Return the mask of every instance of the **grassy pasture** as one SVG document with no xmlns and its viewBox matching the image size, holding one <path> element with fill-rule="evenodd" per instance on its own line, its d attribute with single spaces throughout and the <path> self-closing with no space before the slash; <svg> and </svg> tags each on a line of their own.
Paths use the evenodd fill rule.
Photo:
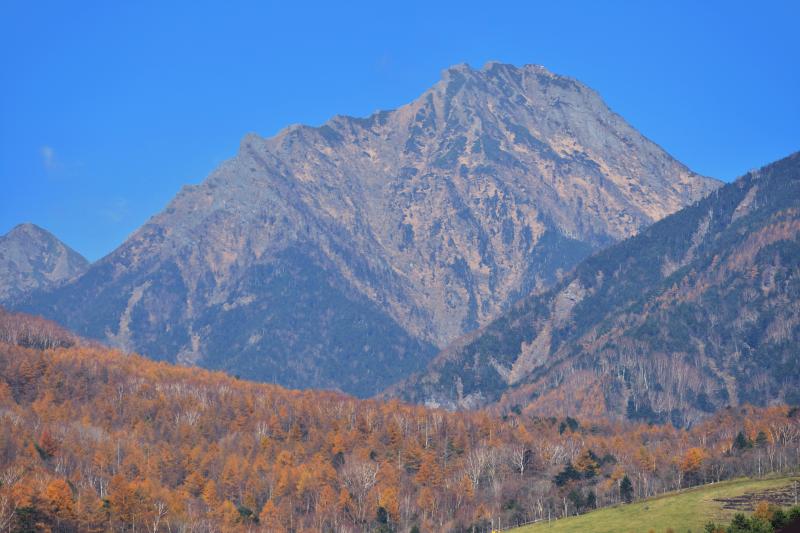
<svg viewBox="0 0 800 533">
<path fill-rule="evenodd" d="M 677 533 L 702 533 L 704 525 L 710 521 L 729 521 L 738 510 L 723 509 L 723 503 L 714 500 L 721 499 L 740 499 L 743 495 L 755 493 L 754 499 L 770 499 L 770 491 L 791 486 L 795 478 L 784 477 L 771 479 L 741 479 L 718 483 L 667 494 L 636 503 L 605 508 L 582 515 L 550 522 L 539 523 L 510 530 L 515 533 L 569 533 L 573 532 L 592 533 L 646 533 L 652 530 L 658 533 L 663 533 L 670 527 Z"/>
</svg>

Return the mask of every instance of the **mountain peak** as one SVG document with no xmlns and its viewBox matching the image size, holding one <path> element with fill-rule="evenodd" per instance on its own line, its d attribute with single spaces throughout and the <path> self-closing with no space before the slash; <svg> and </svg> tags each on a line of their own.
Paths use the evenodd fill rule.
<svg viewBox="0 0 800 533">
<path fill-rule="evenodd" d="M 496 75 L 500 73 L 512 73 L 516 74 L 524 72 L 527 73 L 537 73 L 541 74 L 554 75 L 554 74 L 541 65 L 527 64 L 519 66 L 510 63 L 506 63 L 498 61 L 487 61 L 478 72 L 488 75 Z"/>
<path fill-rule="evenodd" d="M 462 63 L 453 65 L 442 71 L 441 77 L 442 81 L 447 82 L 454 78 L 460 79 L 465 76 L 469 76 L 484 79 L 495 79 L 510 76 L 520 77 L 525 75 L 530 76 L 538 76 L 546 78 L 557 79 L 579 86 L 584 86 L 575 79 L 552 72 L 544 66 L 539 64 L 525 64 L 518 66 L 511 63 L 505 63 L 500 61 L 490 60 L 485 63 L 481 68 L 474 68 L 467 63 Z"/>
<path fill-rule="evenodd" d="M 24 235 L 35 235 L 56 238 L 50 232 L 31 222 L 23 222 L 13 227 L 4 237 L 16 237 Z"/>
<path fill-rule="evenodd" d="M 0 236 L 0 303 L 9 303 L 33 290 L 50 288 L 82 273 L 88 267 L 88 261 L 63 243 L 50 232 L 32 223 L 22 223 L 11 229 L 6 235 Z"/>
<path fill-rule="evenodd" d="M 477 71 L 464 63 L 445 70 L 440 81 L 409 104 L 364 118 L 335 116 L 319 127 L 290 125 L 272 138 L 244 135 L 239 153 L 197 186 L 183 190 L 168 207 L 79 280 L 32 303 L 28 309 L 57 319 L 84 335 L 99 337 L 124 348 L 159 355 L 172 360 L 226 370 L 295 387 L 330 387 L 368 396 L 413 371 L 422 370 L 437 348 L 484 324 L 529 291 L 549 286 L 591 251 L 630 235 L 712 191 L 718 183 L 691 172 L 609 110 L 596 94 L 577 90 L 574 83 L 535 66 L 517 67 L 494 62 Z M 112 309 L 101 316 L 90 309 Z"/>
<path fill-rule="evenodd" d="M 469 73 L 474 74 L 488 73 L 502 71 L 508 71 L 519 72 L 523 71 L 532 72 L 536 72 L 544 74 L 555 75 L 555 74 L 542 65 L 529 63 L 521 65 L 517 65 L 496 60 L 488 60 L 479 68 L 472 67 L 469 63 L 465 62 L 455 64 L 443 70 L 443 76 L 448 72 L 455 72 L 465 74 Z"/>
</svg>

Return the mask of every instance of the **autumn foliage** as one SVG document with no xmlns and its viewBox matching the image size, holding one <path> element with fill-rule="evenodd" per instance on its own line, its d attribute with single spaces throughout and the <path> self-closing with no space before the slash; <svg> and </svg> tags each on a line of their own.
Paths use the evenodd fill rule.
<svg viewBox="0 0 800 533">
<path fill-rule="evenodd" d="M 796 469 L 800 441 L 800 417 L 787 407 L 729 409 L 689 430 L 592 419 L 540 418 L 527 413 L 449 412 L 395 402 L 359 400 L 334 392 L 289 390 L 276 386 L 241 381 L 223 374 L 170 365 L 80 343 L 43 350 L 0 341 L 0 531 L 328 531 L 465 531 L 489 527 L 490 520 L 507 524 L 574 513 L 675 488 L 737 476 Z M 741 431 L 752 445 L 743 449 L 733 444 Z"/>
<path fill-rule="evenodd" d="M 19 313 L 12 313 L 0 307 L 0 342 L 39 349 L 44 349 L 73 346 L 77 341 L 76 336 L 53 322 L 41 318 Z"/>
</svg>

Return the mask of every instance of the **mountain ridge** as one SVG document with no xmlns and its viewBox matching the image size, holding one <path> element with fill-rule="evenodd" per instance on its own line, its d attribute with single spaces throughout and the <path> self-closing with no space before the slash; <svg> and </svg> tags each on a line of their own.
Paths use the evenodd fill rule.
<svg viewBox="0 0 800 533">
<path fill-rule="evenodd" d="M 800 335 L 798 312 L 798 238 L 800 230 L 800 153 L 794 153 L 713 192 L 710 196 L 650 226 L 637 235 L 588 258 L 550 290 L 524 299 L 489 325 L 459 340 L 437 356 L 426 372 L 388 391 L 407 400 L 466 408 L 498 402 L 500 406 L 528 405 L 531 409 L 545 411 L 556 403 L 577 413 L 600 411 L 652 421 L 686 424 L 720 407 L 747 402 L 762 404 L 780 399 L 796 403 L 798 359 L 792 352 Z"/>
<path fill-rule="evenodd" d="M 421 370 L 438 347 L 487 322 L 520 296 L 551 284 L 591 251 L 619 240 L 714 189 L 719 183 L 693 173 L 629 126 L 586 86 L 539 68 L 491 64 L 479 72 L 463 65 L 445 70 L 443 79 L 410 104 L 362 118 L 337 116 L 318 127 L 292 125 L 270 139 L 245 134 L 236 156 L 222 164 L 200 184 L 184 187 L 162 212 L 153 217 L 123 244 L 68 287 L 32 296 L 21 308 L 61 321 L 78 333 L 159 358 L 202 365 L 293 386 L 343 387 L 347 391 L 368 396 L 413 371 Z"/>
</svg>

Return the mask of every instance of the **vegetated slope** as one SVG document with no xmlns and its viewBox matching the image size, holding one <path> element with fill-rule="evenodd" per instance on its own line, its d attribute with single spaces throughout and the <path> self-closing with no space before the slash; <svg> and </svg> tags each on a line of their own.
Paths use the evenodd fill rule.
<svg viewBox="0 0 800 533">
<path fill-rule="evenodd" d="M 15 227 L 5 235 L 0 236 L 0 304 L 8 305 L 33 290 L 51 288 L 78 276 L 88 268 L 88 261 L 79 254 L 67 246 L 50 233 L 34 224 L 26 223 Z"/>
<path fill-rule="evenodd" d="M 80 342 L 86 342 L 60 326 L 52 322 L 39 317 L 35 317 L 21 313 L 12 313 L 0 307 L 0 343 L 5 343 L 13 345 L 42 350 L 63 347 L 70 347 Z"/>
<path fill-rule="evenodd" d="M 43 351 L 0 340 L 0 526 L 1 530 L 114 531 L 365 531 L 471 531 L 501 517 L 504 524 L 579 512 L 672 489 L 729 477 L 796 469 L 800 439 L 800 413 L 783 406 L 729 410 L 689 430 L 609 421 L 544 418 L 514 413 L 502 418 L 483 412 L 453 413 L 390 401 L 359 400 L 334 392 L 286 390 L 278 386 L 241 381 L 220 373 L 160 363 L 82 343 Z M 1 330 L 8 317 L 0 315 Z"/>
<path fill-rule="evenodd" d="M 671 529 L 677 532 L 702 532 L 708 522 L 729 522 L 739 510 L 725 509 L 721 500 L 751 495 L 768 502 L 769 495 L 782 489 L 793 489 L 793 485 L 797 478 L 774 478 L 772 479 L 742 479 L 694 488 L 689 490 L 669 494 L 631 504 L 602 509 L 579 516 L 562 519 L 549 523 L 545 522 L 509 530 L 512 533 L 537 533 L 541 531 L 556 533 L 616 533 L 626 531 L 646 532 L 651 530 L 662 532 Z"/>
<path fill-rule="evenodd" d="M 488 326 L 439 354 L 427 373 L 395 389 L 394 393 L 411 400 L 449 406 L 469 407 L 499 401 L 505 405 L 524 405 L 536 412 L 604 413 L 655 422 L 689 423 L 724 406 L 748 402 L 764 405 L 779 401 L 800 404 L 800 158 L 796 153 L 719 189 L 705 199 L 649 227 L 639 235 L 588 258 L 554 288 L 545 293 L 529 296 Z"/>
<path fill-rule="evenodd" d="M 198 185 L 184 188 L 167 208 L 74 283 L 52 292 L 36 295 L 20 308 L 58 320 L 78 333 L 159 358 L 211 368 L 292 386 L 337 388 L 360 395 L 371 395 L 412 372 L 422 370 L 438 347 L 487 322 L 519 296 L 548 285 L 593 250 L 616 241 L 702 197 L 719 183 L 694 174 L 611 112 L 595 92 L 576 81 L 535 66 L 516 67 L 493 63 L 478 71 L 463 64 L 444 71 L 443 79 L 411 104 L 364 118 L 337 116 L 320 127 L 291 126 L 269 140 L 248 134 L 238 153 Z"/>
</svg>

